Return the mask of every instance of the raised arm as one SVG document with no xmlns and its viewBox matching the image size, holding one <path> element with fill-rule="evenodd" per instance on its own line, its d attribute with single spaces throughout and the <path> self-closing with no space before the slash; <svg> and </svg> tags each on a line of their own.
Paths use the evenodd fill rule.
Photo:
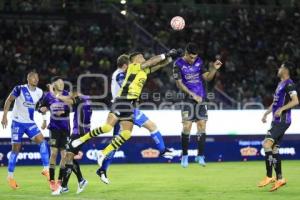
<svg viewBox="0 0 300 200">
<path fill-rule="evenodd" d="M 163 61 L 162 61 L 156 65 L 150 68 L 150 73 L 156 72 L 158 70 L 166 66 L 172 62 L 173 60 L 170 56 L 169 58 Z"/>
<path fill-rule="evenodd" d="M 210 67 L 209 72 L 206 72 L 202 74 L 203 79 L 206 81 L 211 81 L 214 77 L 218 69 L 222 66 L 222 62 L 218 60 L 213 63 L 213 67 Z"/>
</svg>

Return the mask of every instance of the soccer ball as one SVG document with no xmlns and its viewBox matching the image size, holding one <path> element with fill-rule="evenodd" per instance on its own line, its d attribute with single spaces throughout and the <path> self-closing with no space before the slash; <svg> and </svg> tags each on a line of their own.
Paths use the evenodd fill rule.
<svg viewBox="0 0 300 200">
<path fill-rule="evenodd" d="M 176 16 L 172 18 L 170 24 L 172 28 L 172 29 L 177 31 L 182 30 L 185 26 L 185 20 L 180 16 Z"/>
</svg>

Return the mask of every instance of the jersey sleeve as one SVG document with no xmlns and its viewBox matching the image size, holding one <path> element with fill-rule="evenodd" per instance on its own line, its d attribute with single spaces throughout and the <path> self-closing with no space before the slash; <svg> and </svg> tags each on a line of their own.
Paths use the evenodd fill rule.
<svg viewBox="0 0 300 200">
<path fill-rule="evenodd" d="M 116 77 L 116 81 L 121 88 L 123 82 L 125 78 L 125 74 L 123 73 L 119 73 Z"/>
<path fill-rule="evenodd" d="M 181 80 L 182 78 L 181 73 L 179 67 L 176 63 L 176 61 L 173 66 L 173 78 L 176 80 Z"/>
<path fill-rule="evenodd" d="M 15 97 L 19 97 L 19 96 L 21 92 L 21 86 L 19 85 L 17 86 L 15 86 L 11 93 L 11 95 L 13 95 Z"/>
<path fill-rule="evenodd" d="M 296 87 L 294 83 L 291 83 L 287 84 L 285 89 L 287 93 L 291 96 L 297 95 Z"/>
</svg>

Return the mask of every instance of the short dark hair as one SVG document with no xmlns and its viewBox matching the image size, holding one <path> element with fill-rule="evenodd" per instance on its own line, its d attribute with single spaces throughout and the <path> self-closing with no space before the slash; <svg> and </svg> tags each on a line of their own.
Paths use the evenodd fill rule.
<svg viewBox="0 0 300 200">
<path fill-rule="evenodd" d="M 290 61 L 287 61 L 283 63 L 283 66 L 290 71 L 291 71 L 296 68 L 294 63 Z"/>
<path fill-rule="evenodd" d="M 64 78 L 61 76 L 54 76 L 56 77 L 52 77 L 50 82 L 53 83 L 60 79 L 62 79 L 64 82 Z"/>
<path fill-rule="evenodd" d="M 141 52 L 134 52 L 129 54 L 129 58 L 130 62 L 132 62 L 135 56 L 142 54 Z"/>
<path fill-rule="evenodd" d="M 129 56 L 127 54 L 124 54 L 120 55 L 117 59 L 117 67 L 120 68 L 125 64 L 127 64 L 128 66 L 129 62 Z"/>
<path fill-rule="evenodd" d="M 195 43 L 191 43 L 191 42 L 187 44 L 185 50 L 188 54 L 198 54 L 199 53 L 199 49 L 197 45 Z"/>
<path fill-rule="evenodd" d="M 27 77 L 29 77 L 34 74 L 38 74 L 36 70 L 32 70 L 27 73 Z"/>
</svg>

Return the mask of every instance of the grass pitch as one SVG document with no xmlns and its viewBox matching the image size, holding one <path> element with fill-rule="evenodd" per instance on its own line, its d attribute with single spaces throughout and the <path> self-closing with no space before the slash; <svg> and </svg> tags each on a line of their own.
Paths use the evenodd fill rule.
<svg viewBox="0 0 300 200">
<path fill-rule="evenodd" d="M 44 178 L 40 175 L 41 167 L 27 167 L 17 166 L 15 174 L 15 177 L 21 188 L 14 191 L 9 188 L 6 182 L 6 176 L 7 174 L 5 166 L 0 168 L 0 199 L 3 200 L 40 200 L 57 199 L 80 200 L 86 199 L 91 200 L 186 200 L 272 200 L 300 200 L 300 161 L 283 161 L 283 172 L 288 181 L 287 185 L 277 191 L 272 193 L 268 192 L 270 186 L 263 188 L 257 188 L 256 184 L 265 175 L 264 165 L 263 161 L 259 162 L 239 162 L 209 163 L 205 168 L 195 164 L 190 164 L 188 168 L 183 169 L 179 164 L 140 164 L 118 165 L 112 165 L 109 172 L 110 185 L 104 185 L 98 178 L 95 173 L 97 165 L 83 165 L 82 170 L 85 177 L 89 182 L 89 184 L 84 192 L 78 195 L 76 194 L 77 186 L 77 182 L 76 178 L 73 174 L 69 183 L 70 192 L 59 196 L 51 196 L 48 184 Z"/>
</svg>

